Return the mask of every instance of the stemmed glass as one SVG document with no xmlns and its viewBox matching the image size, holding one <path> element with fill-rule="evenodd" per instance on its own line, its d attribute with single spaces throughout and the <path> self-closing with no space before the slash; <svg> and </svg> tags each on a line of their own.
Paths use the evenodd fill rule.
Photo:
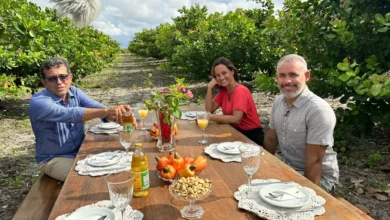
<svg viewBox="0 0 390 220">
<path fill-rule="evenodd" d="M 252 176 L 259 168 L 261 160 L 261 158 L 264 153 L 264 149 L 260 146 L 252 144 L 245 144 L 245 143 L 241 145 L 240 144 L 239 149 L 241 157 L 241 161 L 243 165 L 244 170 L 248 175 L 248 189 L 246 192 L 246 197 L 250 199 L 255 197 L 254 196 L 253 192 L 252 194 L 251 184 Z"/>
<path fill-rule="evenodd" d="M 111 201 L 115 207 L 121 211 L 122 220 L 124 219 L 124 213 L 126 208 L 130 203 L 132 199 L 133 195 L 134 183 L 135 177 L 135 173 L 130 171 L 123 171 L 125 172 L 117 173 L 112 173 L 106 176 L 105 180 L 107 184 L 109 192 L 109 196 Z"/>
<path fill-rule="evenodd" d="M 202 129 L 202 140 L 199 140 L 198 143 L 203 144 L 207 144 L 208 142 L 208 141 L 204 139 L 204 131 L 205 129 L 208 125 L 209 120 L 209 116 L 208 112 L 203 112 L 199 114 L 197 114 L 197 123 L 198 127 Z"/>
<path fill-rule="evenodd" d="M 139 129 L 143 131 L 147 130 L 147 128 L 145 126 L 144 120 L 146 117 L 148 113 L 148 109 L 146 107 L 144 103 L 138 103 L 136 104 L 138 111 L 138 113 L 142 120 L 142 127 Z"/>
<path fill-rule="evenodd" d="M 132 129 L 126 129 L 118 131 L 119 135 L 119 139 L 121 144 L 125 149 L 126 150 L 126 154 L 127 162 L 131 160 L 129 159 L 128 155 L 128 151 L 131 145 L 132 145 L 135 129 L 134 128 Z"/>
</svg>

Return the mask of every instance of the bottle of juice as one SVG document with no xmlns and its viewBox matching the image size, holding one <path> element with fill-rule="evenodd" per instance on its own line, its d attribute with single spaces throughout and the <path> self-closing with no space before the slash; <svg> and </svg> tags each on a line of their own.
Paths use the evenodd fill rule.
<svg viewBox="0 0 390 220">
<path fill-rule="evenodd" d="M 134 197 L 142 197 L 148 195 L 149 191 L 149 178 L 148 161 L 146 156 L 142 151 L 142 144 L 140 143 L 136 143 L 135 146 L 135 151 L 132 157 L 131 170 L 135 173 L 134 194 L 133 192 Z"/>
<path fill-rule="evenodd" d="M 122 120 L 123 118 L 123 129 L 125 133 L 131 133 L 133 129 L 134 120 L 133 115 L 131 112 L 127 112 L 123 115 Z"/>
</svg>

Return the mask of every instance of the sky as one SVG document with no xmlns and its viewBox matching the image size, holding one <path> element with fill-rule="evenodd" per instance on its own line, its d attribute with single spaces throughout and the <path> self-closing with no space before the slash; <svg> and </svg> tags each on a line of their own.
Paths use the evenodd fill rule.
<svg viewBox="0 0 390 220">
<path fill-rule="evenodd" d="M 206 6 L 209 13 L 220 12 L 225 13 L 229 11 L 234 11 L 238 8 L 247 9 L 252 9 L 260 6 L 253 1 L 241 0 L 101 0 L 102 7 L 99 16 L 90 24 L 95 28 L 110 36 L 121 44 L 121 48 L 126 48 L 137 32 L 141 32 L 144 28 L 148 29 L 157 27 L 159 24 L 168 22 L 172 24 L 172 18 L 179 16 L 181 14 L 177 11 L 184 6 L 189 7 L 197 3 L 201 6 Z M 49 2 L 49 0 L 26 0 L 36 4 L 42 8 L 55 6 L 54 4 Z M 275 10 L 282 9 L 284 0 L 274 0 Z"/>
</svg>

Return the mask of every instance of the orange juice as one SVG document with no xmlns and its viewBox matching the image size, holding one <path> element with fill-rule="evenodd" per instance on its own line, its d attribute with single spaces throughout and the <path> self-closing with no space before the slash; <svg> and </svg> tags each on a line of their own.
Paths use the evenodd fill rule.
<svg viewBox="0 0 390 220">
<path fill-rule="evenodd" d="M 206 119 L 198 119 L 197 122 L 198 126 L 202 129 L 205 129 L 208 125 L 208 120 Z"/>
<path fill-rule="evenodd" d="M 148 110 L 143 110 L 145 109 L 141 110 L 138 110 L 138 112 L 140 116 L 140 117 L 144 119 L 147 115 L 148 114 Z"/>
</svg>

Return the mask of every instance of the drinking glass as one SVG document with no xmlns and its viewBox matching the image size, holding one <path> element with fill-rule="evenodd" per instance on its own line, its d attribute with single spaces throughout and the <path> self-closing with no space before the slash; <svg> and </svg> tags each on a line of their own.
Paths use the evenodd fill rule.
<svg viewBox="0 0 390 220">
<path fill-rule="evenodd" d="M 241 161 L 243 165 L 244 170 L 248 175 L 248 189 L 246 192 L 246 197 L 249 198 L 254 198 L 254 194 L 252 193 L 251 184 L 252 176 L 259 168 L 261 160 L 261 158 L 264 153 L 264 149 L 260 146 L 253 144 L 243 144 L 239 146 L 239 149 L 241 157 Z"/>
<path fill-rule="evenodd" d="M 125 148 L 126 152 L 126 156 L 127 160 L 125 161 L 129 162 L 130 160 L 128 156 L 128 151 L 131 146 L 134 139 L 133 137 L 134 137 L 135 130 L 134 128 L 130 130 L 131 129 L 127 129 L 123 128 L 125 129 L 118 131 L 119 135 L 119 139 L 122 146 Z"/>
<path fill-rule="evenodd" d="M 135 173 L 130 171 L 123 171 L 125 172 L 116 173 L 112 173 L 106 176 L 105 179 L 106 182 L 108 187 L 110 200 L 116 208 L 120 210 L 122 215 L 121 216 L 122 220 L 124 219 L 124 213 L 126 208 L 130 203 L 132 199 L 133 195 L 134 183 L 135 177 Z"/>
<path fill-rule="evenodd" d="M 148 113 L 148 109 L 146 107 L 144 103 L 138 103 L 136 104 L 138 111 L 138 113 L 142 120 L 142 127 L 139 129 L 143 131 L 147 130 L 147 128 L 145 126 L 144 120 L 146 117 Z"/>
<path fill-rule="evenodd" d="M 207 144 L 208 142 L 208 141 L 204 139 L 204 131 L 207 126 L 208 126 L 209 118 L 209 113 L 207 112 L 203 112 L 198 114 L 197 115 L 197 123 L 198 127 L 202 129 L 202 140 L 199 140 L 198 143 L 203 144 Z"/>
</svg>

